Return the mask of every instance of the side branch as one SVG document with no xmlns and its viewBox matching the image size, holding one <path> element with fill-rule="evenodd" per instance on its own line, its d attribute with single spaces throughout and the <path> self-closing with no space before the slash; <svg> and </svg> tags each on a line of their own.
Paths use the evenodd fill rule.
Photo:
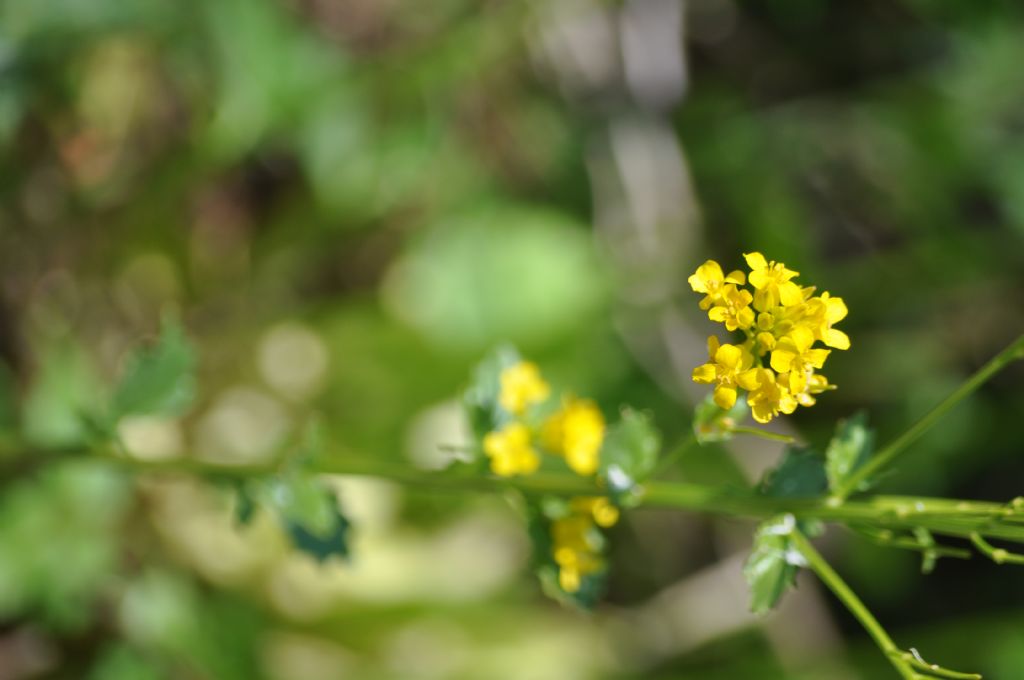
<svg viewBox="0 0 1024 680">
<path fill-rule="evenodd" d="M 1024 358 L 1024 333 L 1007 347 L 991 359 L 944 400 L 937 405 L 900 436 L 879 452 L 845 481 L 833 494 L 834 502 L 840 502 L 854 492 L 866 481 L 891 463 L 935 424 L 951 409 L 978 389 L 993 376 L 1015 360 Z"/>
</svg>

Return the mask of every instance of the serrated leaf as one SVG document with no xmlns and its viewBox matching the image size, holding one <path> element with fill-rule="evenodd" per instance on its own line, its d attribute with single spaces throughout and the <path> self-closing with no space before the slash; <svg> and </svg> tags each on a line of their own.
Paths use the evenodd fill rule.
<svg viewBox="0 0 1024 680">
<path fill-rule="evenodd" d="M 474 372 L 472 382 L 465 392 L 463 400 L 476 442 L 482 440 L 486 433 L 499 428 L 511 417 L 499 404 L 500 380 L 501 372 L 522 360 L 516 349 L 510 346 L 503 346 L 493 352 L 478 365 Z"/>
<path fill-rule="evenodd" d="M 813 497 L 821 495 L 829 486 L 825 471 L 824 460 L 818 452 L 810 448 L 790 446 L 785 451 L 783 458 L 776 468 L 767 472 L 761 482 L 759 489 L 762 494 L 777 497 Z"/>
<path fill-rule="evenodd" d="M 726 441 L 733 438 L 734 434 L 732 428 L 741 423 L 749 412 L 745 399 L 741 394 L 731 409 L 723 409 L 714 402 L 713 395 L 709 394 L 704 400 L 695 407 L 694 411 L 693 428 L 697 441 L 702 444 L 712 442 Z"/>
<path fill-rule="evenodd" d="M 868 427 L 866 414 L 862 411 L 849 418 L 839 422 L 835 433 L 826 450 L 826 471 L 829 487 L 834 490 L 838 488 L 859 468 L 871 457 L 874 447 L 874 432 Z"/>
<path fill-rule="evenodd" d="M 658 458 L 661 442 L 660 435 L 647 415 L 630 409 L 624 409 L 620 420 L 609 428 L 600 452 L 600 473 L 613 492 L 624 492 L 629 490 L 636 484 L 645 480 L 655 468 Z"/>
<path fill-rule="evenodd" d="M 112 416 L 115 421 L 127 415 L 155 415 L 176 416 L 185 411 L 194 400 L 196 388 L 195 367 L 195 351 L 176 322 L 164 321 L 159 340 L 155 345 L 138 351 L 128 359 L 124 372 L 114 394 L 112 404 Z"/>
<path fill-rule="evenodd" d="M 800 556 L 792 546 L 790 536 L 795 527 L 793 516 L 785 515 L 768 520 L 760 525 L 755 534 L 752 552 L 744 566 L 743 572 L 751 592 L 751 610 L 757 614 L 766 613 L 774 607 L 787 589 L 793 585 L 798 568 L 802 561 Z"/>
<path fill-rule="evenodd" d="M 286 520 L 286 527 L 294 546 L 298 549 L 311 555 L 319 562 L 323 562 L 335 555 L 346 560 L 349 556 L 348 535 L 350 523 L 338 506 L 337 499 L 332 492 L 328 491 L 331 510 L 331 520 L 329 528 L 325 531 L 315 531 L 300 523 Z"/>
<path fill-rule="evenodd" d="M 284 527 L 296 548 L 309 554 L 322 562 L 334 555 L 347 559 L 349 553 L 347 539 L 350 523 L 340 510 L 337 498 L 333 490 L 311 476 L 305 475 L 293 475 L 282 479 L 273 480 L 268 488 L 268 499 L 276 510 Z"/>
<path fill-rule="evenodd" d="M 334 500 L 333 493 L 313 476 L 304 474 L 291 474 L 284 477 L 273 479 L 268 483 L 266 496 L 269 502 L 278 512 L 283 520 L 297 523 L 317 533 L 325 533 L 331 529 Z"/>
</svg>

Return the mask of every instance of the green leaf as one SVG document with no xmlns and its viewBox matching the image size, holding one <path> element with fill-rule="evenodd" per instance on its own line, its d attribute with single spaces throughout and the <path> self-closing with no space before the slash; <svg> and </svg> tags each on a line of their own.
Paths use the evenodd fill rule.
<svg viewBox="0 0 1024 680">
<path fill-rule="evenodd" d="M 348 537 L 350 523 L 341 511 L 334 491 L 310 475 L 294 475 L 289 477 L 272 481 L 268 489 L 268 499 L 277 511 L 284 527 L 296 548 L 311 555 L 321 563 L 334 555 L 347 560 L 349 554 Z"/>
<path fill-rule="evenodd" d="M 741 395 L 731 409 L 725 410 L 718 406 L 713 399 L 713 395 L 709 394 L 694 410 L 693 429 L 698 442 L 702 444 L 713 442 L 726 441 L 733 438 L 732 428 L 740 424 L 749 412 L 745 398 Z"/>
<path fill-rule="evenodd" d="M 826 470 L 829 488 L 834 490 L 838 488 L 859 468 L 871 457 L 874 447 L 874 432 L 868 427 L 866 414 L 862 411 L 847 419 L 840 421 L 826 451 Z"/>
<path fill-rule="evenodd" d="M 330 528 L 326 531 L 314 531 L 299 522 L 286 521 L 286 527 L 294 546 L 298 549 L 311 555 L 319 562 L 323 562 L 335 555 L 345 560 L 349 558 L 348 536 L 350 522 L 341 512 L 338 506 L 337 499 L 332 492 L 328 492 L 332 510 L 332 520 Z"/>
<path fill-rule="evenodd" d="M 802 566 L 803 558 L 792 546 L 790 537 L 795 527 L 795 519 L 790 515 L 784 515 L 766 521 L 759 526 L 755 534 L 752 552 L 744 566 L 743 573 L 751 591 L 751 610 L 758 614 L 766 613 L 773 608 L 787 589 L 793 585 L 798 567 Z"/>
<path fill-rule="evenodd" d="M 323 429 L 319 421 L 313 419 L 307 427 L 295 449 L 281 472 L 265 478 L 252 478 L 229 482 L 235 497 L 235 520 L 239 526 L 248 525 L 261 507 L 273 511 L 295 548 L 311 555 L 321 563 L 334 555 L 347 560 L 349 554 L 348 535 L 350 523 L 341 510 L 335 491 L 324 483 L 309 467 L 323 452 Z"/>
<path fill-rule="evenodd" d="M 761 482 L 759 490 L 763 494 L 776 497 L 813 497 L 821 495 L 828 486 L 823 458 L 818 452 L 810 448 L 790 446 L 786 450 L 783 458 L 777 467 L 766 474 Z"/>
<path fill-rule="evenodd" d="M 50 448 L 67 447 L 84 444 L 93 434 L 87 416 L 91 416 L 102 392 L 102 387 L 85 351 L 69 341 L 41 343 L 38 360 L 39 368 L 30 385 L 22 406 L 22 419 L 23 435 L 28 442 L 41 447 Z"/>
<path fill-rule="evenodd" d="M 480 363 L 474 372 L 473 381 L 464 394 L 464 403 L 472 430 L 476 441 L 481 441 L 487 432 L 498 429 L 512 417 L 498 403 L 501 373 L 507 368 L 520 362 L 521 358 L 517 350 L 510 346 L 502 346 L 494 351 Z"/>
<path fill-rule="evenodd" d="M 115 421 L 127 415 L 179 415 L 187 409 L 194 400 L 196 389 L 195 366 L 195 352 L 178 323 L 165 320 L 157 343 L 151 347 L 140 350 L 129 358 L 123 375 L 114 393 L 112 408 L 112 417 Z"/>
<path fill-rule="evenodd" d="M 660 436 L 647 415 L 630 409 L 624 409 L 620 420 L 609 428 L 600 452 L 600 474 L 614 492 L 623 492 L 632 489 L 634 485 L 645 480 L 655 468 L 661 444 Z"/>
</svg>

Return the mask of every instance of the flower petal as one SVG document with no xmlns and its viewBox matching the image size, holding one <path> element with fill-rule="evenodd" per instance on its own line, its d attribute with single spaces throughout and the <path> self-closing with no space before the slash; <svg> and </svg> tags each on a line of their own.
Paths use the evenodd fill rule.
<svg viewBox="0 0 1024 680">
<path fill-rule="evenodd" d="M 827 350 L 818 348 L 809 350 L 804 354 L 804 360 L 813 367 L 818 369 L 822 368 L 831 350 Z"/>
<path fill-rule="evenodd" d="M 736 381 L 739 386 L 749 391 L 755 390 L 759 387 L 760 383 L 759 369 L 751 369 L 738 374 Z"/>
<path fill-rule="evenodd" d="M 836 349 L 845 350 L 850 348 L 850 340 L 846 333 L 836 329 L 829 329 L 824 336 L 824 343 L 828 346 Z"/>
<path fill-rule="evenodd" d="M 708 312 L 708 318 L 712 321 L 718 322 L 720 323 L 725 321 L 728 315 L 728 308 L 721 306 L 714 306 Z"/>
<path fill-rule="evenodd" d="M 707 363 L 695 368 L 692 373 L 692 381 L 703 384 L 709 384 L 715 382 L 717 373 L 715 365 L 710 363 Z"/>
<path fill-rule="evenodd" d="M 708 293 L 710 288 L 717 288 L 723 281 L 723 273 L 719 264 L 713 260 L 708 260 L 697 269 L 695 273 L 688 278 L 688 282 L 695 292 L 704 293 Z"/>
<path fill-rule="evenodd" d="M 836 297 L 829 297 L 827 293 L 823 293 L 822 298 L 826 306 L 826 312 L 825 316 L 826 320 L 830 325 L 838 322 L 847 316 L 848 310 L 846 305 L 842 298 Z"/>
<path fill-rule="evenodd" d="M 725 282 L 729 283 L 733 283 L 739 285 L 743 285 L 746 281 L 746 275 L 740 270 L 734 270 L 728 274 L 725 278 Z"/>
<path fill-rule="evenodd" d="M 770 280 L 765 270 L 760 269 L 758 270 L 752 271 L 749 277 L 750 284 L 756 289 L 760 290 L 766 287 Z"/>
<path fill-rule="evenodd" d="M 774 415 L 774 412 L 770 403 L 758 403 L 751 406 L 751 409 L 753 418 L 760 423 L 765 424 L 771 421 Z"/>
<path fill-rule="evenodd" d="M 779 347 L 772 351 L 770 363 L 772 369 L 781 374 L 789 372 L 797 354 L 787 349 Z"/>
<path fill-rule="evenodd" d="M 753 270 L 762 270 L 767 268 L 767 262 L 764 256 L 759 252 L 753 252 L 749 253 L 745 253 L 744 258 L 748 266 Z"/>
<path fill-rule="evenodd" d="M 724 368 L 732 370 L 739 366 L 743 357 L 743 353 L 740 347 L 729 344 L 723 344 L 718 349 L 715 355 L 715 362 Z"/>
<path fill-rule="evenodd" d="M 799 324 L 791 330 L 788 337 L 798 354 L 802 354 L 808 351 L 814 341 L 814 336 L 812 331 L 808 328 Z"/>
<path fill-rule="evenodd" d="M 737 398 L 737 393 L 736 388 L 725 386 L 718 386 L 714 392 L 713 398 L 715 403 L 721 408 L 727 410 L 734 406 Z"/>
<path fill-rule="evenodd" d="M 715 355 L 720 345 L 720 343 L 717 336 L 709 336 L 707 343 L 709 359 L 714 360 Z"/>
<path fill-rule="evenodd" d="M 745 307 L 737 313 L 736 318 L 737 326 L 741 329 L 749 329 L 754 323 L 754 311 L 748 307 Z"/>
<path fill-rule="evenodd" d="M 785 306 L 794 306 L 803 303 L 803 294 L 799 286 L 795 283 L 791 281 L 786 281 L 778 284 L 778 289 L 781 302 Z M 753 273 L 750 278 L 753 279 Z"/>
<path fill-rule="evenodd" d="M 776 347 L 776 338 L 770 333 L 762 332 L 757 334 L 756 338 L 759 344 L 766 350 L 770 351 Z"/>
</svg>

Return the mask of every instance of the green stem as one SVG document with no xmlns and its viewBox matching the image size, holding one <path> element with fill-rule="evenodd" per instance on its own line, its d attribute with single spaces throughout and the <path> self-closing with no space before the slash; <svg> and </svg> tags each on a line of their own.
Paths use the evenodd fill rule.
<svg viewBox="0 0 1024 680">
<path fill-rule="evenodd" d="M 970 537 L 971 541 L 979 550 L 997 564 L 1024 564 L 1024 555 L 1013 553 L 1001 548 L 997 548 L 989 543 L 978 533 L 972 533 Z"/>
<path fill-rule="evenodd" d="M 780 442 L 790 444 L 794 443 L 796 439 L 789 435 L 762 430 L 756 428 L 744 426 L 734 426 L 727 429 L 728 431 L 737 434 L 745 434 L 771 441 Z"/>
<path fill-rule="evenodd" d="M 830 564 L 822 557 L 803 533 L 794 527 L 790 537 L 794 545 L 807 561 L 808 565 L 862 625 L 903 678 L 910 680 L 916 680 L 919 676 L 904 658 L 902 650 L 898 648 L 888 634 L 858 597 L 832 568 Z"/>
<path fill-rule="evenodd" d="M 799 498 L 771 497 L 743 490 L 680 482 L 667 482 L 652 480 L 639 487 L 636 499 L 641 506 L 671 508 L 762 520 L 785 512 L 803 518 L 871 527 L 880 530 L 913 530 L 921 527 L 935 534 L 971 539 L 972 534 L 1024 543 L 1024 504 L 897 496 L 873 496 L 835 504 L 826 498 Z M 492 493 L 510 489 L 532 496 L 553 495 L 566 497 L 607 494 L 593 479 L 563 474 L 540 474 L 509 478 L 424 471 L 378 459 L 339 453 L 319 460 L 308 469 L 311 473 L 375 477 L 426 490 Z M 282 461 L 242 465 L 221 464 L 186 458 L 164 461 L 146 461 L 111 452 L 78 450 L 57 452 L 21 451 L 39 465 L 66 460 L 97 460 L 143 472 L 198 475 L 214 479 L 234 479 L 272 475 L 279 472 Z"/>
<path fill-rule="evenodd" d="M 881 531 L 854 526 L 849 526 L 851 530 L 869 540 L 881 546 L 890 547 L 928 553 L 932 553 L 938 557 L 948 557 L 960 559 L 970 559 L 972 554 L 969 550 L 944 546 L 925 544 L 915 538 L 907 536 L 900 536 L 889 530 L 881 530 Z"/>
<path fill-rule="evenodd" d="M 873 527 L 882 530 L 911 530 L 922 527 L 936 534 L 968 538 L 974 534 L 1024 543 L 1024 524 L 1010 521 L 1021 518 L 1024 508 L 991 502 L 896 496 L 872 496 L 835 505 L 827 499 L 771 497 L 746 491 L 691 483 L 651 481 L 641 485 L 637 499 L 642 506 L 663 507 L 762 520 L 785 512 L 803 518 Z M 567 497 L 608 493 L 592 479 L 564 474 L 539 474 L 510 478 L 425 471 L 385 461 L 347 454 L 321 458 L 309 469 L 312 473 L 372 477 L 393 481 L 410 487 L 438 491 L 491 493 L 511 489 L 531 496 L 554 495 Z M 91 458 L 144 472 L 197 475 L 218 479 L 273 475 L 279 471 L 282 462 L 242 465 L 217 464 L 194 459 L 147 461 L 112 453 L 78 451 L 49 456 L 39 451 L 34 454 L 48 461 Z"/>
<path fill-rule="evenodd" d="M 904 660 L 913 668 L 926 672 L 930 678 L 942 678 L 950 680 L 982 680 L 982 675 L 974 673 L 966 673 L 950 670 L 937 665 L 928 663 L 917 654 L 915 649 L 910 652 L 903 652 L 902 655 Z"/>
<path fill-rule="evenodd" d="M 679 463 L 698 441 L 695 432 L 691 432 L 675 445 L 671 451 L 663 456 L 650 475 L 652 479 L 660 476 Z"/>
<path fill-rule="evenodd" d="M 900 436 L 879 452 L 860 468 L 833 492 L 834 502 L 840 502 L 857 490 L 866 481 L 883 468 L 889 465 L 912 444 L 939 421 L 948 411 L 974 392 L 990 378 L 1015 360 L 1024 358 L 1024 335 L 1021 335 L 1002 351 L 990 360 L 946 398 L 920 419 Z"/>
</svg>

